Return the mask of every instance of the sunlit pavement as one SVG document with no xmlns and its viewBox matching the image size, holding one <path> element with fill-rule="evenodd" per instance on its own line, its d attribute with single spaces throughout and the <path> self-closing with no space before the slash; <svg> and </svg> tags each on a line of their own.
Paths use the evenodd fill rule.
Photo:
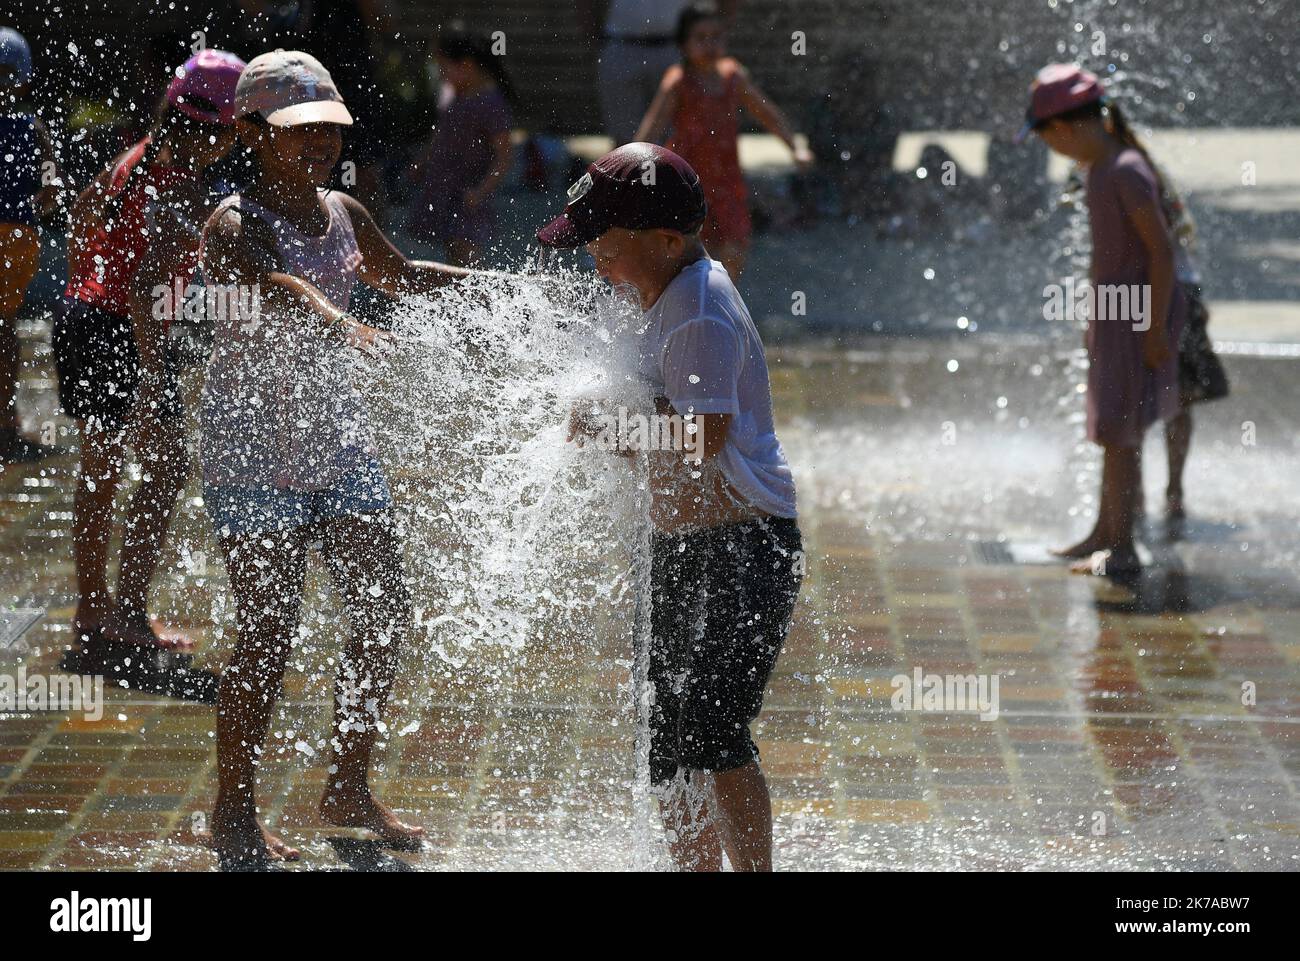
<svg viewBox="0 0 1300 961">
<path fill-rule="evenodd" d="M 1147 449 L 1150 571 L 1130 584 L 1070 575 L 1040 555 L 1086 528 L 1096 481 L 1095 455 L 1077 444 L 1081 401 L 1071 390 L 1071 344 L 980 336 L 870 342 L 853 351 L 773 350 L 775 408 L 800 487 L 809 572 L 799 612 L 756 730 L 776 811 L 778 869 L 1296 869 L 1300 864 L 1300 683 L 1300 593 L 1295 576 L 1300 540 L 1294 517 L 1300 448 L 1286 412 L 1300 409 L 1295 361 L 1239 355 L 1227 358 L 1235 395 L 1200 412 L 1188 479 L 1189 539 L 1170 546 L 1161 537 L 1163 456 L 1153 437 Z M 307 604 L 312 635 L 293 665 L 265 757 L 260 792 L 266 821 L 305 851 L 301 869 L 636 868 L 662 864 L 650 805 L 636 788 L 626 615 L 614 611 L 579 644 L 530 642 L 521 653 L 486 652 L 461 666 L 404 673 L 376 783 L 382 796 L 430 833 L 426 852 L 394 855 L 317 819 L 338 611 L 328 598 Z M 213 708 L 111 688 L 102 720 L 57 713 L 0 716 L 0 869 L 213 870 L 216 859 L 193 840 L 213 799 Z M 45 467 L 7 468 L 0 483 L 0 609 L 44 610 L 40 624 L 0 653 L 0 672 L 55 673 L 71 615 L 71 458 Z M 160 576 L 159 611 L 204 638 L 195 664 L 219 670 L 232 638 L 220 564 L 192 485 Z M 922 672 L 998 679 L 997 716 L 891 708 L 892 678 Z M 32 359 L 22 397 L 38 426 L 54 409 L 46 331 L 36 322 L 24 328 Z"/>
</svg>

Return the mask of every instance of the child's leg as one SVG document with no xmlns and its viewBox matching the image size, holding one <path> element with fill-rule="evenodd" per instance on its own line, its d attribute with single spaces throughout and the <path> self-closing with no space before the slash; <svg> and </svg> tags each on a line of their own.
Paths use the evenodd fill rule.
<svg viewBox="0 0 1300 961">
<path fill-rule="evenodd" d="M 333 764 L 321 805 L 321 816 L 331 823 L 374 830 L 387 842 L 402 847 L 417 847 L 424 830 L 401 822 L 391 810 L 373 797 L 368 781 L 371 759 L 380 721 L 392 689 L 398 656 L 412 626 L 412 607 L 403 576 L 400 542 L 388 511 L 375 514 L 334 519 L 324 525 L 323 552 L 336 588 L 342 597 L 352 633 L 337 679 Z"/>
<path fill-rule="evenodd" d="M 19 346 L 15 324 L 15 317 L 0 310 L 0 434 L 9 433 L 16 433 L 18 425 L 16 405 L 16 394 L 19 363 Z"/>
<path fill-rule="evenodd" d="M 17 314 L 24 300 L 26 289 L 34 275 L 36 267 L 29 248 L 39 250 L 35 238 L 35 229 L 26 230 L 13 224 L 3 223 L 0 227 L 0 432 L 17 429 L 17 421 L 15 404 L 17 378 L 20 356 L 15 324 Z M 32 235 L 29 242 L 26 234 Z"/>
<path fill-rule="evenodd" d="M 772 826 L 771 801 L 765 779 L 757 762 L 752 762 L 737 769 L 714 773 L 712 777 L 723 842 L 733 869 L 737 871 L 768 872 L 772 871 Z"/>
<path fill-rule="evenodd" d="M 87 634 L 97 630 L 103 621 L 113 613 L 114 605 L 107 586 L 107 557 L 112 529 L 114 499 L 123 466 L 124 449 L 122 431 L 114 429 L 102 429 L 79 419 L 80 449 L 80 469 L 74 499 L 72 537 L 79 598 L 73 622 L 74 634 Z"/>
<path fill-rule="evenodd" d="M 1103 447 L 1103 465 L 1098 515 L 1092 531 L 1081 541 L 1070 547 L 1054 552 L 1061 557 L 1086 559 L 1096 552 L 1109 550 L 1125 561 L 1136 556 L 1133 546 L 1133 530 L 1136 504 L 1141 490 L 1140 447 L 1112 446 Z"/>
<path fill-rule="evenodd" d="M 1062 552 L 1060 556 L 1080 558 L 1080 562 L 1070 569 L 1078 573 L 1104 573 L 1128 570 L 1137 566 L 1138 560 L 1133 540 L 1135 491 L 1141 488 L 1140 448 L 1108 445 L 1104 448 L 1101 493 L 1098 516 L 1093 530 L 1084 541 Z M 1101 551 L 1109 552 L 1106 570 L 1093 570 L 1091 556 Z"/>
<path fill-rule="evenodd" d="M 1104 454 L 1100 520 L 1104 519 L 1105 547 L 1120 553 L 1133 554 L 1134 492 L 1141 489 L 1140 452 L 1139 447 L 1124 447 L 1113 446 L 1105 448 Z"/>
<path fill-rule="evenodd" d="M 704 575 L 700 569 L 699 537 L 656 537 L 652 540 L 651 581 L 651 632 L 647 681 L 650 737 L 650 775 L 658 793 L 661 819 L 669 840 L 669 852 L 674 863 L 683 871 L 720 871 L 722 866 L 721 839 L 713 815 L 712 782 L 703 771 L 683 771 L 679 756 L 680 717 L 683 710 L 681 676 L 690 669 L 690 651 L 702 613 Z"/>
<path fill-rule="evenodd" d="M 170 417 L 162 419 L 150 418 L 146 429 L 136 431 L 135 450 L 141 462 L 143 478 L 127 506 L 118 585 L 116 612 L 108 627 L 125 640 L 140 644 L 154 644 L 187 651 L 194 646 L 188 639 L 177 637 L 162 638 L 155 634 L 147 615 L 148 590 L 158 564 L 178 496 L 183 489 L 189 472 L 189 461 L 181 418 Z"/>
<path fill-rule="evenodd" d="M 770 798 L 748 727 L 761 711 L 764 692 L 787 636 L 802 577 L 796 558 L 802 550 L 802 541 L 794 521 L 772 519 L 762 522 L 712 529 L 704 574 L 707 585 L 703 631 L 695 636 L 689 669 L 683 682 L 679 753 L 692 778 L 707 771 L 707 795 L 720 840 L 735 871 L 771 871 L 772 821 Z"/>
<path fill-rule="evenodd" d="M 660 815 L 669 839 L 669 853 L 675 865 L 683 871 L 698 872 L 717 872 L 722 870 L 722 836 L 715 817 L 716 800 L 713 795 L 713 783 L 711 777 L 703 772 L 686 772 L 689 781 L 680 777 L 672 783 L 669 796 L 659 799 Z"/>
<path fill-rule="evenodd" d="M 16 328 L 16 317 L 25 299 L 26 291 L 38 269 L 40 249 L 35 228 L 6 223 L 0 225 L 0 459 L 8 449 L 23 446 L 38 452 L 49 449 L 18 444 L 17 432 L 19 424 L 16 406 L 17 383 L 20 365 L 20 348 Z"/>
<path fill-rule="evenodd" d="M 1169 477 L 1166 495 L 1167 512 L 1172 517 L 1181 517 L 1184 512 L 1182 480 L 1185 466 L 1189 453 L 1193 426 L 1190 407 L 1185 405 L 1178 415 L 1167 422 L 1165 430 Z"/>
<path fill-rule="evenodd" d="M 305 571 L 307 527 L 291 530 L 231 536 L 220 540 L 236 605 L 238 642 L 220 682 L 217 710 L 218 789 L 211 825 L 211 846 L 226 858 L 236 861 L 294 859 L 299 853 L 262 829 L 256 817 L 255 794 L 257 754 L 263 744 L 275 702 L 280 694 L 286 660 L 297 624 Z"/>
</svg>

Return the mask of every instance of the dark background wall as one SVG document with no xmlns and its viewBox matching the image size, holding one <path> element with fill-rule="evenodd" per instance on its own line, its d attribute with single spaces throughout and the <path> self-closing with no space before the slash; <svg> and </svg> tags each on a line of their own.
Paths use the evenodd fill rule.
<svg viewBox="0 0 1300 961">
<path fill-rule="evenodd" d="M 904 127 L 1003 128 L 1019 114 L 1026 84 L 1041 63 L 1078 56 L 1092 68 L 1118 67 L 1121 90 L 1133 97 L 1138 118 L 1164 125 L 1290 125 L 1300 121 L 1300 75 L 1294 67 L 1300 50 L 1300 3 L 1292 0 L 1098 0 L 1070 3 L 1065 0 L 973 0 L 745 0 L 730 44 L 764 86 L 809 125 L 832 123 L 840 127 L 888 108 L 891 122 Z M 596 131 L 599 116 L 594 78 L 596 45 L 582 37 L 573 0 L 391 0 L 398 46 L 413 60 L 441 24 L 459 16 L 473 26 L 506 32 L 510 66 L 526 96 L 521 119 L 531 127 L 566 133 Z M 12 22 L 35 40 L 44 66 L 70 67 L 69 41 L 95 65 L 67 71 L 61 85 L 106 80 L 127 88 L 148 86 L 137 65 L 148 38 L 170 34 L 176 55 L 187 52 L 180 44 L 196 26 L 216 27 L 211 42 L 219 42 L 221 20 L 235 16 L 235 0 L 192 1 L 167 11 L 165 1 L 7 0 L 0 22 Z M 791 33 L 800 29 L 807 37 L 807 56 L 791 55 Z M 1104 31 L 1107 56 L 1091 55 L 1094 29 Z M 338 36 L 339 55 L 359 47 L 360 37 Z M 167 68 L 151 61 L 144 72 Z"/>
</svg>

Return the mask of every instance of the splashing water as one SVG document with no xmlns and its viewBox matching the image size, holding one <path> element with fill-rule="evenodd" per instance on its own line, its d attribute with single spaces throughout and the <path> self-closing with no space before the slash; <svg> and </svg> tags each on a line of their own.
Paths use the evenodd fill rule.
<svg viewBox="0 0 1300 961">
<path fill-rule="evenodd" d="M 648 602 L 648 492 L 626 460 L 565 442 L 570 406 L 584 396 L 641 409 L 651 398 L 635 374 L 636 312 L 597 288 L 594 278 L 569 275 L 558 278 L 479 278 L 397 304 L 390 319 L 400 343 L 393 355 L 360 378 L 396 498 L 417 622 L 407 661 L 415 677 L 450 672 L 475 681 L 461 691 L 474 704 L 500 704 L 508 700 L 580 708 L 585 697 L 556 692 L 571 689 L 572 671 L 602 663 L 621 679 L 615 690 L 590 693 L 613 699 L 628 766 L 625 794 L 639 793 L 648 780 L 647 749 L 644 698 L 632 697 L 644 679 Z M 621 866 L 644 866 L 651 856 L 645 821 L 625 827 L 633 836 L 631 860 Z M 530 750 L 543 756 L 542 743 L 525 739 L 510 747 L 527 767 Z M 636 752 L 628 722 L 635 720 Z"/>
</svg>

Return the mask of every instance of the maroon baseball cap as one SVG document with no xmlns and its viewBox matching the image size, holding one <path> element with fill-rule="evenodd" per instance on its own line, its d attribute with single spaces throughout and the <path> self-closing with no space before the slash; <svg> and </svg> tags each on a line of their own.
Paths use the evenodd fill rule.
<svg viewBox="0 0 1300 961">
<path fill-rule="evenodd" d="M 1031 87 L 1031 103 L 1026 112 L 1026 122 L 1016 136 L 1015 143 L 1022 143 L 1032 131 L 1049 119 L 1101 100 L 1105 97 L 1105 90 L 1097 76 L 1075 64 L 1056 63 L 1047 65 L 1038 74 Z"/>
<path fill-rule="evenodd" d="M 690 233 L 702 224 L 708 210 L 698 175 L 683 158 L 668 149 L 649 143 L 630 143 L 611 151 L 589 165 L 586 172 L 568 191 L 568 202 L 563 212 L 537 233 L 538 242 L 546 247 L 571 248 L 589 243 L 614 227 L 634 230 L 664 228 Z"/>
</svg>

